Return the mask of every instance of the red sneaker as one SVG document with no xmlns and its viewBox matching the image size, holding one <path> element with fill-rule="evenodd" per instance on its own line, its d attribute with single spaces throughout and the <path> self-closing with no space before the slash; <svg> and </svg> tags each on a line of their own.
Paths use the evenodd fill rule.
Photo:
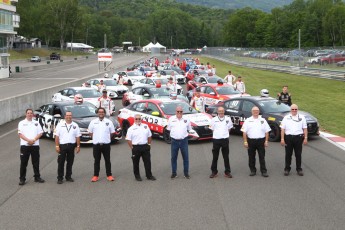
<svg viewBox="0 0 345 230">
<path fill-rule="evenodd" d="M 99 177 L 97 176 L 93 176 L 91 180 L 91 182 L 97 182 L 99 179 Z"/>
</svg>

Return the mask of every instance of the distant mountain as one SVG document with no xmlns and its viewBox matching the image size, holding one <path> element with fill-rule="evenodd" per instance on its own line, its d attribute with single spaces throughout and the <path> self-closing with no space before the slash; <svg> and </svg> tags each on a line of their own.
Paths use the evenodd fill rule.
<svg viewBox="0 0 345 230">
<path fill-rule="evenodd" d="M 272 9 L 278 7 L 285 6 L 283 5 L 288 5 L 294 0 L 175 0 L 178 2 L 186 3 L 196 5 L 200 5 L 212 8 L 229 9 L 238 9 L 246 7 L 250 7 L 254 9 L 259 9 L 268 12 Z"/>
</svg>

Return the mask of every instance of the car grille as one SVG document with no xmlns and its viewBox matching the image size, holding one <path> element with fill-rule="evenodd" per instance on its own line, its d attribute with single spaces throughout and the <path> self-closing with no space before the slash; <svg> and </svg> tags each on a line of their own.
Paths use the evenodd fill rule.
<svg viewBox="0 0 345 230">
<path fill-rule="evenodd" d="M 196 131 L 200 138 L 212 137 L 212 130 L 208 128 L 210 127 L 207 125 L 205 126 L 196 126 L 192 128 Z"/>
<path fill-rule="evenodd" d="M 317 123 L 307 123 L 307 125 L 308 133 L 312 134 L 316 134 L 318 131 L 318 127 Z"/>
</svg>

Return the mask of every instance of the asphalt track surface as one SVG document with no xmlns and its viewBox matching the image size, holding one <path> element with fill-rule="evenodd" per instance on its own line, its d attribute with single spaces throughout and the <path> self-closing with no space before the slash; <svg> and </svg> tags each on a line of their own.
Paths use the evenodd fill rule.
<svg viewBox="0 0 345 230">
<path fill-rule="evenodd" d="M 27 175 L 28 179 L 26 186 L 19 186 L 19 139 L 15 130 L 19 120 L 0 126 L 0 229 L 183 229 L 336 229 L 344 229 L 345 221 L 345 152 L 319 137 L 313 137 L 303 149 L 303 168 L 306 175 L 300 178 L 293 169 L 289 177 L 283 176 L 284 158 L 284 150 L 279 143 L 269 143 L 266 154 L 266 161 L 269 175 L 267 179 L 260 175 L 249 177 L 247 150 L 242 146 L 242 138 L 238 135 L 230 135 L 230 156 L 233 178 L 228 180 L 221 173 L 224 169 L 221 155 L 218 164 L 220 173 L 216 179 L 209 179 L 212 156 L 211 151 L 213 145 L 210 141 L 190 143 L 189 147 L 190 157 L 190 180 L 183 178 L 182 161 L 180 155 L 178 163 L 178 179 L 170 180 L 171 169 L 170 164 L 170 146 L 159 139 L 155 138 L 152 143 L 151 155 L 153 175 L 157 177 L 157 181 L 146 181 L 142 162 L 141 165 L 141 174 L 144 180 L 140 182 L 135 181 L 133 174 L 129 148 L 124 140 L 112 145 L 111 156 L 113 174 L 116 178 L 115 182 L 106 181 L 103 158 L 101 162 L 100 182 L 90 183 L 93 172 L 92 146 L 82 146 L 81 152 L 76 156 L 73 171 L 74 183 L 65 182 L 61 185 L 57 185 L 57 156 L 52 139 L 41 139 L 41 174 L 47 183 L 39 184 L 34 182 L 32 168 L 29 162 Z M 64 78 L 74 78 L 75 71 L 63 72 Z M 36 72 L 36 78 L 45 78 L 40 73 Z M 116 101 L 117 108 L 121 108 L 120 101 Z"/>
</svg>

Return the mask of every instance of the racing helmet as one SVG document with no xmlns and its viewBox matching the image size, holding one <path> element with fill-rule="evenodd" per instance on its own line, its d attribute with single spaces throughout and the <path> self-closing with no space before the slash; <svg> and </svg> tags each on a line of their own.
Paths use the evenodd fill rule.
<svg viewBox="0 0 345 230">
<path fill-rule="evenodd" d="M 161 88 L 161 82 L 162 81 L 158 80 L 156 82 L 156 88 Z"/>
<path fill-rule="evenodd" d="M 83 96 L 81 94 L 77 94 L 74 96 L 74 100 L 75 104 L 82 104 L 83 102 Z"/>
<path fill-rule="evenodd" d="M 266 89 L 262 89 L 260 92 L 260 96 L 263 97 L 269 97 L 269 91 Z"/>
<path fill-rule="evenodd" d="M 171 92 L 169 96 L 171 100 L 176 100 L 177 98 L 177 93 L 175 92 Z"/>
</svg>

